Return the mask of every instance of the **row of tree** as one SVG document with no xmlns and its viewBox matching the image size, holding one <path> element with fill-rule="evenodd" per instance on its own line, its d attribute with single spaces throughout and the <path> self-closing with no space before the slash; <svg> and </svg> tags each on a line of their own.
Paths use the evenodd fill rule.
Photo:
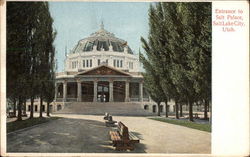
<svg viewBox="0 0 250 157">
<path fill-rule="evenodd" d="M 53 20 L 50 14 L 49 9 L 48 2 L 8 2 L 7 5 L 7 99 L 12 101 L 12 103 L 17 104 L 18 116 L 18 120 L 22 120 L 22 108 L 28 99 L 31 101 L 30 118 L 33 118 L 33 107 L 35 97 L 40 97 L 40 117 L 42 117 L 42 106 L 43 101 L 47 102 L 47 114 L 49 114 L 49 104 L 54 100 L 54 82 L 55 62 L 54 64 L 55 50 L 53 44 L 56 34 L 52 29 Z"/>
<path fill-rule="evenodd" d="M 165 102 L 166 106 L 166 116 L 168 116 L 167 106 L 170 99 L 175 100 L 176 112 L 176 118 L 179 118 L 179 105 L 182 115 L 182 104 L 187 104 L 189 107 L 189 120 L 193 122 L 193 103 L 203 103 L 205 107 L 204 116 L 208 119 L 207 111 L 211 97 L 211 29 L 211 3 L 179 3 L 181 2 L 169 3 L 159 2 L 151 5 L 149 11 L 149 32 L 148 39 L 141 38 L 142 46 L 144 50 L 144 55 L 140 52 L 140 60 L 142 63 L 145 70 L 144 76 L 145 86 L 151 97 L 157 103 L 159 108 L 161 102 Z"/>
</svg>

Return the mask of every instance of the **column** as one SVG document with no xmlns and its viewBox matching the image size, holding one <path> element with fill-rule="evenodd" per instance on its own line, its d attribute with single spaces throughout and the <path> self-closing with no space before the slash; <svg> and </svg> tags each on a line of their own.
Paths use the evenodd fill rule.
<svg viewBox="0 0 250 157">
<path fill-rule="evenodd" d="M 129 102 L 130 101 L 129 98 L 129 81 L 126 81 L 125 84 L 125 102 Z"/>
<path fill-rule="evenodd" d="M 58 92 L 58 85 L 59 84 L 55 83 L 55 95 L 54 100 L 57 101 L 56 98 L 57 100 Z"/>
<path fill-rule="evenodd" d="M 96 79 L 94 82 L 94 95 L 93 102 L 97 102 L 97 85 L 98 81 Z"/>
<path fill-rule="evenodd" d="M 113 102 L 113 81 L 110 81 L 109 84 L 109 102 Z"/>
<path fill-rule="evenodd" d="M 82 88 L 80 80 L 77 80 L 77 101 L 80 102 L 82 101 Z"/>
<path fill-rule="evenodd" d="M 67 82 L 66 79 L 63 83 L 63 101 L 67 101 Z"/>
<path fill-rule="evenodd" d="M 152 99 L 150 95 L 149 98 L 149 102 L 152 102 Z"/>
<path fill-rule="evenodd" d="M 139 101 L 143 102 L 143 82 L 140 82 L 139 85 Z"/>
</svg>

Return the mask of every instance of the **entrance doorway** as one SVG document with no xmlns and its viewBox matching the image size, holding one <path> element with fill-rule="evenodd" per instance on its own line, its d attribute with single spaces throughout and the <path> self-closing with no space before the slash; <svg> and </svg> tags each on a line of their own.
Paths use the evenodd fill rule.
<svg viewBox="0 0 250 157">
<path fill-rule="evenodd" d="M 125 82 L 123 81 L 115 81 L 114 84 L 113 89 L 114 97 L 114 101 L 117 102 L 124 102 L 125 100 Z"/>
<path fill-rule="evenodd" d="M 109 102 L 109 82 L 101 81 L 99 83 L 98 81 L 97 92 L 97 101 L 100 102 Z"/>
<path fill-rule="evenodd" d="M 94 93 L 94 83 L 90 81 L 85 81 L 87 82 L 82 82 L 81 84 L 82 88 L 81 92 L 83 93 L 81 93 L 82 97 L 82 101 L 85 102 L 91 102 L 93 101 Z"/>
</svg>

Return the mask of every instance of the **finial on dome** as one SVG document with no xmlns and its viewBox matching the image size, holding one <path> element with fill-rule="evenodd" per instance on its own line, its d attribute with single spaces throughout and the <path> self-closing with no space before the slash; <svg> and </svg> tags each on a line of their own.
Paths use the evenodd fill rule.
<svg viewBox="0 0 250 157">
<path fill-rule="evenodd" d="M 100 27 L 102 28 L 100 29 L 104 29 L 104 25 L 102 20 Z"/>
</svg>

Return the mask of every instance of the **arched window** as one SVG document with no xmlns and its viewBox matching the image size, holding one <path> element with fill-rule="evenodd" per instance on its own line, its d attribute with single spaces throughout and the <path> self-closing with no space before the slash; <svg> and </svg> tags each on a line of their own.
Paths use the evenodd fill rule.
<svg viewBox="0 0 250 157">
<path fill-rule="evenodd" d="M 57 106 L 57 111 L 61 110 L 62 108 L 62 107 L 59 103 Z"/>
<path fill-rule="evenodd" d="M 123 62 L 124 61 L 120 60 L 120 67 L 123 67 Z"/>
<path fill-rule="evenodd" d="M 89 60 L 86 60 L 86 67 L 89 67 Z"/>
<path fill-rule="evenodd" d="M 85 60 L 83 60 L 83 68 L 85 68 Z"/>
<path fill-rule="evenodd" d="M 92 67 L 92 59 L 90 59 L 90 66 L 88 67 Z"/>
<path fill-rule="evenodd" d="M 117 60 L 117 67 L 119 67 L 119 60 Z"/>
<path fill-rule="evenodd" d="M 156 105 L 153 105 L 153 113 L 157 112 L 156 111 Z"/>
</svg>

